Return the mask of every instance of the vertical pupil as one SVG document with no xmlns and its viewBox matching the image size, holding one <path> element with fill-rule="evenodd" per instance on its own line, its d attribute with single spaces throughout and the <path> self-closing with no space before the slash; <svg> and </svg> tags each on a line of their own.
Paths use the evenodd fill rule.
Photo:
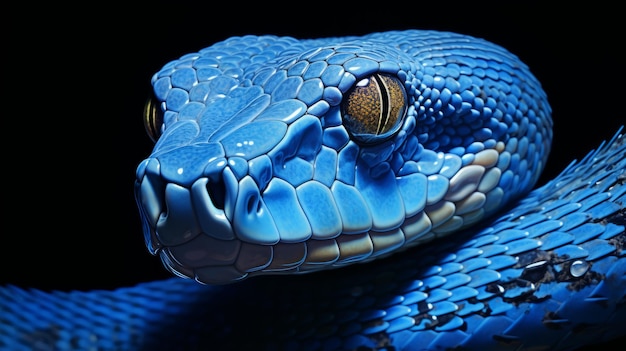
<svg viewBox="0 0 626 351">
<path fill-rule="evenodd" d="M 382 109 L 380 117 L 379 122 L 378 128 L 376 132 L 377 135 L 383 134 L 391 128 L 388 124 L 390 118 L 389 111 L 390 113 L 389 106 L 392 97 L 390 95 L 389 84 L 394 82 L 390 82 L 388 77 L 384 77 L 385 79 L 379 75 L 375 75 L 374 78 L 375 78 L 380 91 L 382 103 Z"/>
<path fill-rule="evenodd" d="M 344 125 L 356 140 L 368 143 L 382 141 L 397 129 L 406 109 L 406 94 L 402 83 L 395 77 L 379 74 L 375 74 L 357 82 L 354 88 L 347 96 L 343 104 Z"/>
</svg>

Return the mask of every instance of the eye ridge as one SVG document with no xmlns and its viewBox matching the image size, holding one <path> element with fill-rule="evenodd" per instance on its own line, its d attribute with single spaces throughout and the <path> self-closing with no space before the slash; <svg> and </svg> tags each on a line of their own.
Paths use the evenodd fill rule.
<svg viewBox="0 0 626 351">
<path fill-rule="evenodd" d="M 396 77 L 383 74 L 375 74 L 361 80 L 348 92 L 347 97 L 342 103 L 343 124 L 355 141 L 365 144 L 373 144 L 382 142 L 389 139 L 398 131 L 406 111 L 407 99 L 405 90 L 400 80 Z"/>
</svg>

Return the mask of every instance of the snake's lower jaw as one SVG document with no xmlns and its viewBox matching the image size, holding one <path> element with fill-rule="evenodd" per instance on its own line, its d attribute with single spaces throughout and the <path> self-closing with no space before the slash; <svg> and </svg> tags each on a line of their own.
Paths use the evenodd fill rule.
<svg viewBox="0 0 626 351">
<path fill-rule="evenodd" d="M 166 158 L 152 157 L 143 162 L 137 169 L 136 197 L 143 221 L 146 243 L 151 253 L 160 255 L 165 267 L 177 275 L 210 284 L 221 284 L 239 281 L 253 275 L 266 274 L 303 273 L 344 266 L 357 262 L 364 262 L 444 236 L 469 226 L 498 209 L 504 203 L 503 190 L 498 186 L 502 173 L 496 166 L 503 146 L 478 152 L 472 162 L 455 170 L 455 175 L 444 181 L 446 173 L 430 176 L 415 174 L 403 176 L 390 173 L 374 181 L 367 167 L 357 167 L 356 183 L 352 187 L 336 180 L 329 187 L 317 181 L 306 182 L 296 187 L 279 178 L 271 178 L 264 189 L 259 189 L 258 180 L 238 169 L 236 162 L 221 160 L 209 162 L 202 176 L 191 182 L 175 176 Z M 272 211 L 291 214 L 274 218 Z"/>
</svg>

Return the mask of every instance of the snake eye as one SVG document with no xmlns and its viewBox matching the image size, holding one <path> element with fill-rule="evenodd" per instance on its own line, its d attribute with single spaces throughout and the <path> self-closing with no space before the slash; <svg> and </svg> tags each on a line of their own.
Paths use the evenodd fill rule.
<svg viewBox="0 0 626 351">
<path fill-rule="evenodd" d="M 382 142 L 389 139 L 400 129 L 407 107 L 407 98 L 405 90 L 400 80 L 396 77 L 380 74 L 375 74 L 361 80 L 347 93 L 347 97 L 342 102 L 343 123 L 347 130 L 357 142 L 365 144 L 373 144 Z"/>
<path fill-rule="evenodd" d="M 159 105 L 152 99 L 148 99 L 144 107 L 143 118 L 144 126 L 148 135 L 152 141 L 156 143 L 161 134 L 161 129 L 163 122 L 163 114 L 161 109 Z"/>
</svg>

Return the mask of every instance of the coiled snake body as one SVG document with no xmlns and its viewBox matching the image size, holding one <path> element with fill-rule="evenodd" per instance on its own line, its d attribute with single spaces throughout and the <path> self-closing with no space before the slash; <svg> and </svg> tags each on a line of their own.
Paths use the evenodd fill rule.
<svg viewBox="0 0 626 351">
<path fill-rule="evenodd" d="M 111 291 L 41 293 L 10 286 L 0 288 L 0 346 L 12 349 L 266 349 L 319 350 L 570 349 L 623 336 L 626 319 L 625 198 L 626 143 L 620 132 L 581 161 L 570 165 L 560 176 L 531 192 L 548 158 L 552 133 L 551 109 L 541 86 L 523 63 L 501 47 L 479 39 L 452 33 L 413 30 L 370 34 L 365 36 L 308 40 L 270 36 L 234 37 L 169 63 L 153 76 L 154 98 L 147 106 L 148 130 L 157 142 L 152 154 L 138 166 L 135 190 L 148 248 L 176 275 L 193 279 L 174 278 Z"/>
</svg>

